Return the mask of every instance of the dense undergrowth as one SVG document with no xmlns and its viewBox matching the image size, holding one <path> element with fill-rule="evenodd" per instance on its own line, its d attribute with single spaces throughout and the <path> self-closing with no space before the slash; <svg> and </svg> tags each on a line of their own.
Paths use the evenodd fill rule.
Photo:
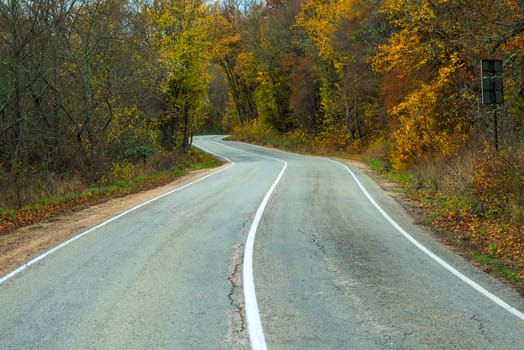
<svg viewBox="0 0 524 350">
<path fill-rule="evenodd" d="M 233 127 L 230 139 L 270 146 L 301 153 L 311 153 L 322 154 L 341 153 L 345 152 L 355 154 L 361 150 L 360 142 L 351 142 L 347 135 L 346 130 L 334 131 L 328 134 L 311 135 L 299 129 L 294 130 L 283 134 L 278 131 L 270 124 L 258 119 L 240 126 Z"/>
<path fill-rule="evenodd" d="M 254 123 L 246 127 L 233 129 L 232 139 L 256 143 L 298 152 L 353 158 L 365 161 L 376 174 L 398 183 L 404 194 L 417 203 L 417 210 L 422 212 L 426 224 L 446 243 L 454 247 L 456 251 L 474 261 L 484 269 L 501 277 L 513 285 L 520 293 L 524 293 L 524 145 L 519 149 L 505 149 L 497 151 L 485 143 L 480 143 L 477 147 L 473 147 L 443 161 L 427 161 L 401 171 L 393 170 L 388 155 L 387 141 L 381 139 L 361 152 L 359 145 L 344 144 L 330 143 L 298 131 L 282 134 L 262 124 Z"/>
<path fill-rule="evenodd" d="M 153 157 L 146 162 L 133 163 L 127 162 L 114 164 L 111 174 L 103 177 L 96 183 L 86 185 L 76 178 L 64 179 L 48 184 L 44 189 L 41 184 L 24 188 L 24 196 L 26 200 L 22 207 L 9 206 L 8 198 L 0 196 L 0 235 L 19 227 L 26 226 L 53 216 L 63 211 L 78 208 L 114 197 L 122 196 L 153 188 L 170 182 L 192 170 L 196 170 L 215 167 L 220 165 L 219 161 L 196 149 L 192 149 L 186 154 L 159 154 Z"/>
</svg>

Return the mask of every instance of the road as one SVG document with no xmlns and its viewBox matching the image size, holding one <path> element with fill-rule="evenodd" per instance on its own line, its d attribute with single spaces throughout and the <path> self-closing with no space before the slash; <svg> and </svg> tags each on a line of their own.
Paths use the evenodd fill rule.
<svg viewBox="0 0 524 350">
<path fill-rule="evenodd" d="M 451 252 L 420 227 L 364 173 L 328 159 L 298 155 L 240 143 L 221 141 L 219 137 L 197 137 L 194 144 L 232 163 L 185 187 L 133 209 L 85 233 L 0 281 L 0 349 L 401 349 L 524 349 L 524 298 Z"/>
</svg>

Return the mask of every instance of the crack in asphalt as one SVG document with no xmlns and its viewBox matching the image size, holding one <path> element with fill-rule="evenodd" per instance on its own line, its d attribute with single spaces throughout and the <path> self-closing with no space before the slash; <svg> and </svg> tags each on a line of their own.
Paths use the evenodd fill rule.
<svg viewBox="0 0 524 350">
<path fill-rule="evenodd" d="M 315 233 L 312 235 L 311 242 L 325 255 L 327 254 L 326 251 L 325 247 L 321 242 L 320 234 L 319 233 Z"/>
<path fill-rule="evenodd" d="M 229 323 L 228 332 L 228 342 L 232 345 L 247 346 L 247 327 L 245 317 L 243 295 L 241 291 L 241 277 L 243 253 L 243 247 L 240 243 L 233 246 L 233 257 L 229 269 L 227 279 L 230 285 L 230 290 L 228 294 L 228 298 L 231 309 L 226 310 Z"/>
<path fill-rule="evenodd" d="M 317 232 L 312 235 L 311 241 L 322 254 L 327 270 L 332 276 L 332 282 L 335 289 L 338 292 L 347 300 L 353 311 L 354 318 L 358 325 L 357 328 L 364 334 L 372 334 L 375 342 L 382 347 L 390 348 L 395 346 L 395 341 L 399 336 L 400 332 L 389 326 L 373 315 L 367 310 L 366 305 L 367 301 L 358 294 L 358 286 L 362 283 L 351 276 L 340 267 L 343 263 L 339 257 L 331 255 L 328 251 L 329 245 L 327 247 L 322 242 L 321 234 Z"/>
</svg>

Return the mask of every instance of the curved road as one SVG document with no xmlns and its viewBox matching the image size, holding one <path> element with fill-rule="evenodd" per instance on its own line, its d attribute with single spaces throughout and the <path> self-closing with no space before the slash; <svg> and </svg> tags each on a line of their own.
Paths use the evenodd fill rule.
<svg viewBox="0 0 524 350">
<path fill-rule="evenodd" d="M 455 255 L 414 224 L 408 215 L 365 174 L 328 159 L 303 156 L 240 143 L 227 142 L 211 136 L 196 138 L 195 145 L 232 163 L 188 186 L 138 207 L 86 233 L 7 277 L 0 279 L 0 349 L 397 349 L 524 349 L 524 298 Z"/>
</svg>

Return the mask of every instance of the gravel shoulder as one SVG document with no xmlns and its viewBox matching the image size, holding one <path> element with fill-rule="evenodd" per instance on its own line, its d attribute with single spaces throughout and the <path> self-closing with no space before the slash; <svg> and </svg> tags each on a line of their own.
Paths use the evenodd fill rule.
<svg viewBox="0 0 524 350">
<path fill-rule="evenodd" d="M 0 235 L 0 277 L 5 275 L 19 266 L 68 239 L 134 206 L 206 175 L 217 168 L 194 171 L 166 185 L 122 197 L 112 198 L 105 201 L 92 203 L 75 208 L 44 221 Z M 433 230 L 424 223 L 425 213 L 419 203 L 408 198 L 398 185 L 378 175 L 363 162 L 356 160 L 338 159 L 360 170 L 368 175 L 384 190 L 386 195 L 390 196 L 402 206 L 413 219 L 413 223 L 425 226 L 429 230 Z M 450 244 L 441 234 L 434 234 L 440 242 L 446 245 L 457 254 L 465 256 L 464 252 Z M 493 275 L 492 269 L 469 259 L 476 266 Z M 507 280 L 498 278 L 502 281 L 509 284 Z"/>
<path fill-rule="evenodd" d="M 62 242 L 136 205 L 202 177 L 218 169 L 214 168 L 193 171 L 168 184 L 153 189 L 122 197 L 112 198 L 101 203 L 97 202 L 75 208 L 44 221 L 0 235 L 0 277 L 5 275 L 31 259 L 56 246 Z"/>
</svg>

